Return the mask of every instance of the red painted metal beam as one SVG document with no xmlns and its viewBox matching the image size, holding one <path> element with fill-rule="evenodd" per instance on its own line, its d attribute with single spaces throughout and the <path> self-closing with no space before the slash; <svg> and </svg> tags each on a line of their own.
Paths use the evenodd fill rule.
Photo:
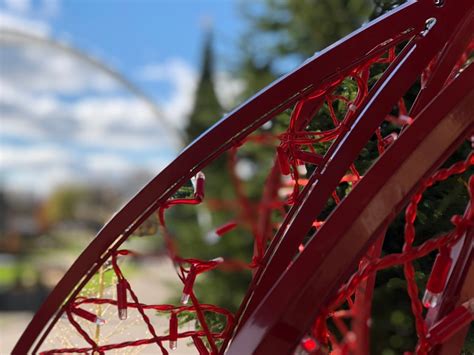
<svg viewBox="0 0 474 355">
<path fill-rule="evenodd" d="M 470 327 L 468 325 L 454 335 L 444 343 L 434 349 L 429 355 L 445 355 L 460 354 L 464 345 L 466 336 L 468 333 Z M 471 259 L 471 263 L 466 265 L 465 275 L 465 281 L 462 288 L 460 289 L 459 300 L 468 300 L 474 298 L 474 264 Z M 460 305 L 463 302 L 459 302 Z M 472 232 L 471 237 L 472 239 Z"/>
<path fill-rule="evenodd" d="M 331 80 L 334 75 L 340 75 L 340 71 L 348 71 L 358 64 L 352 58 L 358 58 L 361 62 L 368 56 L 384 51 L 385 47 L 379 44 L 397 36 L 408 29 L 421 30 L 421 24 L 415 25 L 408 20 L 417 14 L 432 11 L 432 6 L 427 2 L 410 1 L 391 15 L 379 19 L 370 25 L 352 34 L 339 43 L 328 48 L 291 73 L 283 77 L 238 107 L 201 136 L 187 148 L 169 165 L 118 212 L 102 229 L 90 245 L 79 257 L 59 283 L 36 314 L 22 335 L 13 351 L 19 355 L 32 350 L 36 351 L 46 335 L 58 319 L 60 307 L 68 299 L 72 299 L 116 248 L 124 241 L 141 220 L 145 220 L 162 203 L 187 180 L 198 172 L 200 168 L 274 116 L 289 107 L 302 95 L 315 86 Z M 406 33 L 406 37 L 412 33 Z"/>
<path fill-rule="evenodd" d="M 370 138 L 391 108 L 397 101 L 415 81 L 431 59 L 442 49 L 456 27 L 468 15 L 472 13 L 473 3 L 469 1 L 459 1 L 455 2 L 447 2 L 443 8 L 443 12 L 439 13 L 434 27 L 426 34 L 418 37 L 402 52 L 373 89 L 367 103 L 346 135 L 341 137 L 335 143 L 328 163 L 315 171 L 308 184 L 303 191 L 300 198 L 288 215 L 270 247 L 264 260 L 264 266 L 256 276 L 254 290 L 244 308 L 244 312 L 240 318 L 240 323 L 245 323 L 247 318 L 261 302 L 267 293 L 287 267 L 296 254 L 297 249 L 302 240 L 309 230 L 315 218 L 322 210 L 331 194 L 359 152 Z M 425 23 L 426 19 L 431 18 L 432 12 L 428 11 L 421 16 L 413 14 L 412 23 L 420 22 Z M 295 216 L 303 207 L 312 212 L 304 216 L 298 215 L 297 222 Z"/>
<path fill-rule="evenodd" d="M 425 87 L 422 87 L 415 101 L 411 110 L 411 115 L 416 116 L 426 105 L 444 86 L 456 63 L 466 49 L 470 41 L 474 39 L 474 12 L 469 12 L 460 22 L 443 49 L 435 59 L 436 61 Z"/>
<path fill-rule="evenodd" d="M 474 99 L 474 66 L 470 66 L 425 109 L 412 124 L 370 170 L 344 201 L 332 214 L 323 226 L 309 242 L 300 256 L 280 276 L 262 301 L 250 315 L 229 347 L 228 354 L 266 354 L 273 353 L 286 354 L 291 352 L 301 339 L 318 313 L 326 306 L 334 294 L 355 268 L 356 264 L 374 241 L 376 237 L 401 210 L 421 179 L 430 175 L 474 128 L 472 103 Z M 292 225 L 300 223 L 300 216 L 311 215 L 313 206 L 307 204 L 302 206 Z M 288 234 L 289 239 L 295 235 Z"/>
<path fill-rule="evenodd" d="M 370 353 L 370 322 L 371 318 L 373 297 L 375 286 L 376 276 L 376 272 L 375 272 L 367 277 L 367 279 L 363 280 L 356 290 L 354 304 L 354 312 L 358 315 L 352 319 L 352 328 L 357 340 L 354 351 L 354 355 L 366 355 Z M 386 235 L 386 230 L 384 229 L 376 239 L 366 257 L 371 258 L 379 258 L 382 252 L 383 243 Z"/>
<path fill-rule="evenodd" d="M 389 15 L 380 18 L 318 54 L 293 72 L 283 77 L 234 110 L 201 136 L 180 154 L 181 155 L 151 181 L 106 224 L 90 245 L 80 256 L 50 295 L 28 326 L 14 349 L 14 353 L 22 354 L 37 350 L 48 332 L 54 325 L 60 315 L 61 306 L 77 295 L 79 291 L 111 254 L 133 231 L 136 227 L 150 215 L 176 191 L 179 187 L 204 166 L 277 114 L 294 104 L 301 96 L 317 87 L 321 87 L 347 72 L 373 55 L 385 51 L 388 46 L 392 46 L 398 41 L 404 40 L 421 31 L 426 17 L 441 16 L 448 6 L 441 8 L 434 6 L 431 0 L 412 0 L 403 5 Z M 462 0 L 458 2 L 461 13 L 466 5 L 467 0 Z M 445 37 L 442 33 L 441 40 Z"/>
</svg>

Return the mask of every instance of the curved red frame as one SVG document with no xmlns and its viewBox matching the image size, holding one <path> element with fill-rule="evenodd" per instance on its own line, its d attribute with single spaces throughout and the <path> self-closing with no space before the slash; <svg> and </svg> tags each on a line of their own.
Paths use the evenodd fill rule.
<svg viewBox="0 0 474 355">
<path fill-rule="evenodd" d="M 306 203 L 310 212 L 301 216 L 296 223 L 294 213 L 296 209 L 291 210 L 267 252 L 261 268 L 254 279 L 254 283 L 258 285 L 253 292 L 248 294 L 250 298 L 244 306 L 245 310 L 241 318 L 241 322 L 245 322 L 248 316 L 262 300 L 289 264 L 293 257 L 306 232 L 310 229 L 312 217 L 319 213 L 337 184 L 368 138 L 383 119 L 385 113 L 389 111 L 392 104 L 409 88 L 429 62 L 448 42 L 453 31 L 459 37 L 457 29 L 461 28 L 461 40 L 455 38 L 454 43 L 466 41 L 466 37 L 470 38 L 470 33 L 464 28 L 466 23 L 472 23 L 473 5 L 466 1 L 455 4 L 451 2 L 446 4 L 445 13 L 439 14 L 435 27 L 424 37 L 412 42 L 385 73 L 383 78 L 379 81 L 377 87 L 372 89 L 373 94 L 348 135 L 334 145 L 333 163 L 327 165 L 321 169 L 325 173 L 313 175 L 301 195 L 306 197 L 300 201 L 299 211 Z M 453 54 L 448 52 L 451 60 L 441 61 L 438 68 L 442 69 L 442 74 L 437 74 L 437 81 L 430 82 L 426 90 L 422 91 L 417 101 L 422 102 L 428 100 L 426 92 L 431 91 L 431 87 L 442 87 L 449 73 L 445 67 L 451 68 Z M 430 12 L 417 17 L 420 23 L 425 23 L 424 19 L 432 17 Z"/>
<path fill-rule="evenodd" d="M 423 37 L 418 36 L 418 40 L 407 48 L 405 52 L 386 74 L 365 109 L 359 113 L 352 132 L 342 141 L 352 140 L 342 152 L 335 150 L 336 156 L 346 161 L 368 133 L 381 119 L 390 106 L 414 80 L 416 76 L 434 55 L 448 41 L 451 31 L 464 15 L 472 12 L 472 5 L 469 0 L 449 1 L 442 7 L 438 7 L 430 0 L 412 0 L 389 14 L 380 18 L 323 51 L 289 74 L 280 79 L 231 112 L 189 146 L 167 167 L 148 184 L 107 223 L 58 284 L 33 319 L 19 340 L 12 353 L 22 354 L 31 351 L 36 352 L 47 334 L 59 317 L 61 305 L 74 297 L 100 266 L 128 237 L 132 232 L 178 189 L 180 185 L 198 172 L 202 167 L 274 116 L 292 105 L 307 92 L 350 70 L 369 56 L 382 51 L 388 46 L 411 37 L 425 29 L 425 19 L 436 16 L 439 23 Z M 336 181 L 345 164 L 332 162 L 326 169 L 327 182 Z M 267 291 L 263 291 L 258 297 L 253 296 L 249 311 L 259 302 Z M 267 265 L 274 258 L 273 247 L 267 255 Z M 296 226 L 288 223 L 295 215 L 291 212 L 286 224 Z M 278 275 L 267 271 L 262 275 L 274 275 Z M 259 284 L 266 280 L 258 276 Z M 315 187 L 310 185 L 307 189 L 311 190 Z M 359 120 L 364 115 L 364 122 Z"/>
<path fill-rule="evenodd" d="M 296 347 L 318 312 L 326 306 L 330 299 L 354 269 L 357 263 L 381 233 L 405 205 L 420 180 L 430 175 L 474 129 L 472 102 L 474 98 L 474 66 L 469 66 L 456 81 L 443 91 L 415 120 L 413 124 L 380 159 L 370 170 L 341 205 L 335 210 L 322 227 L 306 245 L 304 251 L 279 277 L 273 286 L 241 327 L 228 350 L 228 354 L 251 354 L 288 353 Z M 292 225 L 305 223 L 300 220 L 310 213 L 312 206 L 307 205 L 293 221 Z M 294 234 L 287 234 L 286 238 L 294 238 Z"/>
</svg>

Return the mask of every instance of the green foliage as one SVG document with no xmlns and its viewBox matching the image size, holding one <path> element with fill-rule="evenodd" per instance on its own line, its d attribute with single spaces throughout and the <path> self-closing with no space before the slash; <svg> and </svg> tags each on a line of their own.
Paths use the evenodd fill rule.
<svg viewBox="0 0 474 355">
<path fill-rule="evenodd" d="M 203 60 L 200 78 L 196 92 L 195 100 L 193 109 L 189 119 L 190 124 L 186 127 L 186 131 L 189 141 L 195 138 L 206 130 L 222 115 L 223 111 L 215 93 L 213 78 L 213 60 L 212 37 L 211 32 L 207 32 L 206 36 L 203 54 Z"/>
<path fill-rule="evenodd" d="M 248 84 L 243 96 L 247 97 L 266 85 L 319 50 L 324 48 L 361 26 L 367 20 L 371 10 L 371 0 L 267 0 L 259 2 L 243 2 L 242 7 L 243 14 L 248 23 L 248 30 L 242 38 L 241 45 L 242 57 L 239 76 Z"/>
<path fill-rule="evenodd" d="M 61 221 L 72 220 L 76 217 L 76 208 L 78 201 L 82 200 L 85 193 L 85 189 L 80 187 L 62 187 L 55 190 L 49 198 L 45 207 L 47 221 L 53 224 L 57 223 Z"/>
<path fill-rule="evenodd" d="M 79 185 L 65 185 L 59 187 L 49 196 L 44 205 L 40 214 L 44 227 L 53 227 L 57 224 L 81 221 L 82 224 L 94 230 L 100 228 L 110 215 L 113 210 L 113 206 L 118 204 L 119 198 L 117 193 L 104 187 L 91 187 Z"/>
<path fill-rule="evenodd" d="M 103 271 L 103 274 L 97 273 L 91 278 L 81 291 L 81 296 L 86 297 L 95 297 L 99 294 L 101 289 L 104 289 L 115 285 L 116 281 L 116 277 L 114 272 L 112 268 Z"/>
<path fill-rule="evenodd" d="M 405 2 L 405 0 L 373 0 L 374 4 L 374 8 L 371 16 L 369 17 L 372 19 L 378 17 L 383 14 L 390 10 L 395 8 L 401 4 Z"/>
<path fill-rule="evenodd" d="M 226 320 L 224 315 L 216 313 L 204 311 L 204 315 L 206 319 L 206 322 L 211 333 L 219 333 L 224 331 L 226 324 L 225 322 Z M 185 311 L 178 314 L 178 323 L 180 327 L 188 323 L 193 323 L 195 330 L 203 330 L 195 312 L 189 312 Z M 223 341 L 221 339 L 216 340 L 216 345 L 219 347 Z M 202 339 L 205 344 L 209 344 L 207 340 L 204 336 Z M 159 311 L 157 315 L 161 315 Z"/>
<path fill-rule="evenodd" d="M 334 0 L 330 1 L 312 0 L 268 0 L 263 2 L 252 4 L 245 9 L 246 15 L 250 23 L 250 30 L 252 34 L 253 44 L 263 43 L 264 47 L 259 50 L 269 57 L 298 56 L 302 59 L 312 55 L 315 51 L 326 47 L 360 26 L 366 20 L 370 13 L 371 5 L 369 0 Z"/>
</svg>

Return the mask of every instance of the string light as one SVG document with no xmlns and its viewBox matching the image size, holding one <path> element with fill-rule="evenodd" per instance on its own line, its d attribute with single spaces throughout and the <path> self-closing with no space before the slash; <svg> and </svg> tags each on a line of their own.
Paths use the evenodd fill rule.
<svg viewBox="0 0 474 355">
<path fill-rule="evenodd" d="M 297 170 L 299 174 L 299 175 L 304 176 L 308 173 L 307 172 L 306 165 L 303 163 L 302 163 L 297 166 Z"/>
<path fill-rule="evenodd" d="M 200 199 L 200 200 L 204 199 L 205 193 L 204 195 L 205 180 L 205 176 L 203 172 L 197 172 L 195 180 L 194 195 L 196 199 Z"/>
<path fill-rule="evenodd" d="M 229 221 L 231 222 L 226 223 L 212 231 L 208 232 L 206 236 L 206 240 L 212 243 L 215 243 L 220 237 L 229 232 L 233 230 L 237 225 L 238 224 L 234 221 Z"/>
<path fill-rule="evenodd" d="M 100 326 L 104 325 L 106 322 L 105 320 L 99 317 L 95 314 L 81 308 L 79 308 L 73 307 L 72 309 L 71 307 L 71 311 L 78 316 L 88 321 Z"/>
<path fill-rule="evenodd" d="M 437 306 L 442 295 L 449 273 L 452 264 L 452 260 L 450 256 L 450 248 L 444 247 L 440 251 L 435 260 L 426 288 L 423 298 L 423 305 L 427 308 L 433 308 Z"/>
<path fill-rule="evenodd" d="M 317 343 L 313 338 L 307 337 L 308 338 L 304 338 L 301 343 L 302 348 L 308 353 L 310 353 L 314 352 L 317 348 Z"/>
<path fill-rule="evenodd" d="M 120 278 L 116 286 L 117 290 L 117 302 L 118 316 L 120 320 L 126 320 L 127 318 L 127 282 L 124 278 Z"/>
<path fill-rule="evenodd" d="M 471 298 L 470 300 L 457 307 L 446 316 L 444 317 L 432 327 L 428 335 L 428 341 L 433 345 L 439 344 L 445 342 L 462 329 L 469 325 L 474 319 L 474 298 Z"/>
<path fill-rule="evenodd" d="M 177 316 L 175 312 L 171 312 L 169 323 L 169 346 L 171 350 L 175 350 L 177 349 L 178 329 L 178 321 Z"/>
<path fill-rule="evenodd" d="M 193 290 L 193 288 L 196 276 L 196 269 L 194 265 L 192 265 L 185 280 L 183 290 L 182 292 L 181 303 L 185 305 L 189 303 L 190 296 Z"/>
<path fill-rule="evenodd" d="M 173 350 L 177 348 L 177 338 L 186 336 L 191 338 L 200 355 L 206 355 L 210 352 L 200 337 L 205 337 L 212 354 L 217 352 L 216 339 L 227 339 L 232 332 L 233 316 L 217 306 L 200 304 L 193 292 L 194 283 L 198 274 L 211 270 L 223 264 L 238 269 L 252 269 L 257 267 L 258 263 L 239 263 L 227 261 L 220 257 L 207 261 L 180 258 L 177 254 L 164 222 L 164 210 L 174 205 L 183 204 L 199 204 L 204 199 L 205 177 L 204 172 L 198 172 L 192 180 L 194 192 L 192 199 L 174 199 L 166 201 L 159 209 L 159 217 L 169 254 L 183 283 L 181 306 L 165 305 L 151 305 L 141 304 L 121 272 L 115 260 L 117 255 L 128 255 L 130 251 L 117 251 L 111 258 L 117 278 L 117 300 L 103 299 L 83 299 L 74 305 L 85 303 L 116 305 L 120 320 L 126 320 L 128 307 L 136 309 L 147 325 L 152 338 L 126 342 L 128 346 L 139 346 L 156 342 L 163 353 L 167 351 L 161 346 L 161 341 L 169 341 L 169 348 Z M 308 132 L 304 130 L 298 131 L 296 127 L 307 127 L 309 123 L 301 124 L 298 114 L 292 115 L 289 128 L 286 133 L 273 138 L 281 139 L 281 144 L 276 148 L 278 164 L 282 175 L 285 175 L 289 185 L 293 187 L 293 195 L 300 186 L 307 183 L 308 179 L 298 179 L 299 174 L 306 175 L 306 164 L 320 165 L 325 158 L 315 152 L 314 145 L 335 140 L 348 126 L 349 120 L 367 95 L 367 83 L 364 75 L 368 73 L 368 64 L 385 63 L 383 57 L 373 57 L 366 66 L 360 68 L 358 75 L 351 76 L 357 83 L 359 91 L 353 103 L 346 98 L 331 94 L 334 88 L 328 89 L 324 95 L 335 129 L 323 132 Z M 337 338 L 328 330 L 326 320 L 334 315 L 325 314 L 317 319 L 312 329 L 312 336 L 304 338 L 299 345 L 308 353 L 314 352 L 319 347 L 320 351 L 329 351 L 331 342 L 334 349 L 338 348 Z M 459 324 L 454 321 L 461 317 L 465 323 L 469 314 L 472 319 L 472 304 L 456 309 L 441 321 L 443 325 L 438 325 L 430 331 L 429 338 L 434 343 L 444 340 L 460 329 Z M 446 255 L 442 244 L 432 272 L 433 279 L 428 282 L 426 291 L 430 294 L 430 306 L 438 302 L 437 298 L 444 288 L 451 263 L 448 252 L 448 260 L 441 260 Z M 157 336 L 145 311 L 169 312 L 169 335 Z M 178 315 L 182 312 L 193 312 L 201 326 L 199 330 L 178 334 Z M 219 333 L 210 331 L 204 317 L 204 312 L 215 312 L 226 316 L 226 329 Z M 376 259 L 362 265 L 366 274 L 361 273 L 349 286 L 355 286 L 387 259 Z M 92 313 L 78 307 L 72 307 L 71 312 L 93 323 L 100 325 L 105 324 L 105 320 Z M 238 225 L 232 220 L 210 232 L 213 237 L 219 237 L 231 231 Z M 348 108 L 342 121 L 335 115 L 332 100 L 341 100 Z M 90 343 L 92 348 L 81 351 L 102 353 L 106 350 L 119 349 L 121 344 L 112 344 L 99 347 Z M 352 331 L 347 331 L 341 344 L 343 350 L 354 346 L 356 338 Z M 351 166 L 351 174 L 345 176 L 340 182 L 356 183 L 361 178 L 355 166 Z M 403 102 L 400 102 L 400 115 L 396 119 L 403 124 L 411 124 L 412 120 L 406 113 Z M 394 142 L 399 136 L 394 132 L 384 138 L 377 136 L 378 144 L 386 146 Z M 336 295 L 348 301 L 351 308 L 353 288 L 348 287 Z M 289 199 L 282 202 L 269 201 L 283 210 L 283 206 L 292 204 Z M 400 255 L 400 259 L 416 253 L 419 249 L 413 248 Z M 87 340 L 81 327 L 73 324 L 81 335 Z M 325 221 L 314 221 L 313 226 L 319 228 Z M 300 109 L 306 100 L 313 99 L 310 95 L 300 101 Z M 133 302 L 128 303 L 127 296 L 128 289 Z M 305 248 L 300 244 L 300 253 Z M 193 303 L 188 305 L 191 296 Z M 389 56 L 389 62 L 395 58 Z M 189 264 L 189 269 L 184 268 Z"/>
</svg>

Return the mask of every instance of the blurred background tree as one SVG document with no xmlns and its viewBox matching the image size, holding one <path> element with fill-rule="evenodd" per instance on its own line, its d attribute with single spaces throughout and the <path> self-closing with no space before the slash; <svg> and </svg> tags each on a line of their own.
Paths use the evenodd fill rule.
<svg viewBox="0 0 474 355">
<path fill-rule="evenodd" d="M 209 117 L 219 117 L 223 114 L 223 109 L 216 95 L 214 77 L 214 53 L 212 40 L 213 36 L 210 28 L 205 31 L 202 58 L 202 63 L 197 88 L 195 93 L 194 104 L 190 115 L 188 121 L 189 122 L 186 128 L 187 137 L 189 142 L 208 129 L 210 124 L 213 124 Z"/>
<path fill-rule="evenodd" d="M 239 72 L 246 84 L 245 96 L 253 94 L 255 90 L 261 88 L 317 52 L 338 40 L 367 22 L 373 6 L 370 0 L 340 0 L 328 1 L 306 0 L 302 1 L 294 0 L 269 0 L 252 4 L 243 3 L 242 12 L 248 23 L 248 28 L 242 39 L 240 44 L 243 54 Z"/>
<path fill-rule="evenodd" d="M 383 14 L 404 2 L 400 0 L 267 0 L 262 2 L 242 4 L 242 12 L 248 23 L 248 28 L 240 41 L 241 54 L 236 73 L 246 84 L 241 99 L 250 96 L 279 76 L 293 68 L 315 53 L 358 28 L 364 23 Z M 397 354 L 415 347 L 416 337 L 402 268 L 396 268 L 378 273 L 374 298 L 372 330 L 372 353 L 386 355 Z M 181 222 L 174 227 L 183 253 L 209 259 L 218 256 L 241 258 L 250 261 L 253 241 L 249 230 L 239 230 L 238 236 L 226 236 L 210 247 L 204 237 L 211 227 L 227 221 L 233 215 L 228 211 L 207 209 L 206 216 L 198 216 L 187 207 L 179 208 L 174 214 Z M 416 227 L 420 242 L 432 236 L 451 229 L 449 217 L 456 213 L 461 214 L 469 199 L 465 188 L 469 173 L 454 177 L 428 191 L 420 207 Z M 190 141 L 214 123 L 223 111 L 215 93 L 213 79 L 213 55 L 211 35 L 207 33 L 204 48 L 201 74 L 193 112 L 190 116 L 187 131 Z M 250 273 L 229 273 L 216 271 L 199 279 L 196 286 L 198 292 L 208 303 L 216 303 L 235 311 L 240 303 L 250 277 Z M 224 183 L 230 179 L 225 159 L 221 158 L 205 170 L 207 178 L 207 199 L 232 200 L 236 197 L 231 185 Z M 273 156 L 268 152 L 259 152 L 251 149 L 239 154 L 255 164 L 264 164 L 246 189 L 251 200 L 258 200 L 260 193 L 249 185 L 262 186 Z M 388 230 L 383 249 L 383 254 L 398 252 L 402 249 L 404 217 L 402 213 Z M 356 165 L 362 174 L 378 155 L 375 137 L 361 153 Z M 415 263 L 418 271 L 416 275 L 420 290 L 424 289 L 434 256 Z M 466 142 L 449 160 L 446 165 L 466 157 L 470 149 Z M 416 82 L 405 98 L 408 108 L 412 104 L 420 85 Z M 314 120 L 322 126 L 327 125 L 329 117 L 321 111 Z M 384 135 L 394 131 L 395 126 L 384 122 L 382 129 Z M 183 220 L 200 220 L 191 226 Z M 282 126 L 277 123 L 271 129 L 278 131 Z M 288 115 L 283 114 L 279 121 L 287 121 Z M 335 206 L 329 204 L 327 213 Z M 467 349 L 473 348 L 468 342 Z"/>
</svg>

